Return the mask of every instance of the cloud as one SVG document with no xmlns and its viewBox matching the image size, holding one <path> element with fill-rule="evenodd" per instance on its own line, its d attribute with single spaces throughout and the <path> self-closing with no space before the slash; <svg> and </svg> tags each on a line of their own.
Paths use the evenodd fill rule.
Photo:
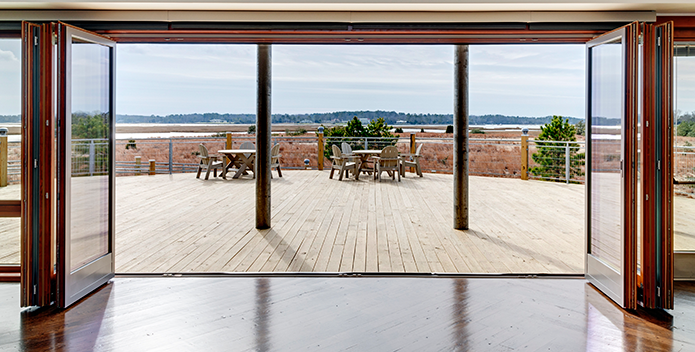
<svg viewBox="0 0 695 352">
<path fill-rule="evenodd" d="M 8 63 L 9 62 L 19 62 L 19 59 L 13 52 L 0 49 L 0 61 L 4 64 Z"/>
<path fill-rule="evenodd" d="M 273 111 L 277 113 L 293 113 L 375 109 L 431 113 L 451 113 L 453 109 L 453 72 L 454 46 L 444 45 L 274 45 L 272 49 Z M 151 114 L 216 111 L 227 112 L 251 112 L 255 111 L 256 47 L 251 45 L 182 45 L 178 44 L 148 45 L 118 44 L 118 111 L 122 113 Z M 475 114 L 497 113 L 532 116 L 556 114 L 584 116 L 584 45 L 472 45 L 470 52 L 470 113 Z"/>
</svg>

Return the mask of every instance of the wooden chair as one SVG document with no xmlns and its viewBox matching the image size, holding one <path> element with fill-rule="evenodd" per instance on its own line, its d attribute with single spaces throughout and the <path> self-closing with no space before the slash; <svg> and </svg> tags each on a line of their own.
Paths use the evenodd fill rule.
<svg viewBox="0 0 695 352">
<path fill-rule="evenodd" d="M 279 150 L 280 144 L 276 144 L 272 147 L 271 152 L 271 178 L 273 177 L 272 174 L 272 168 L 276 168 L 279 177 L 282 177 L 281 169 L 279 159 L 282 156 L 279 154 Z"/>
<path fill-rule="evenodd" d="M 381 182 L 381 173 L 385 171 L 390 172 L 393 180 L 395 178 L 395 174 L 398 173 L 398 181 L 401 182 L 401 170 L 400 159 L 398 149 L 394 146 L 389 146 L 384 148 L 378 157 L 374 157 L 375 163 L 374 161 L 375 168 L 374 179 L 378 178 Z"/>
<path fill-rule="evenodd" d="M 342 154 L 347 156 L 351 156 L 353 153 L 352 149 L 349 143 L 345 142 L 342 142 L 341 144 L 341 148 Z"/>
<path fill-rule="evenodd" d="M 221 169 L 224 167 L 222 161 L 218 161 L 218 156 L 213 155 L 209 155 L 208 149 L 202 144 L 199 145 L 200 158 L 200 162 L 198 167 L 197 172 L 196 178 L 199 178 L 201 173 L 203 169 L 206 169 L 206 173 L 205 180 L 208 180 L 210 172 L 212 169 L 215 177 L 217 177 L 217 169 Z"/>
<path fill-rule="evenodd" d="M 420 144 L 417 149 L 415 154 L 401 154 L 402 160 L 401 164 L 402 168 L 402 174 L 405 175 L 405 171 L 407 167 L 414 167 L 417 174 L 421 177 L 423 177 L 420 164 L 418 159 L 422 156 L 421 151 L 423 144 Z"/>
<path fill-rule="evenodd" d="M 350 160 L 354 160 L 355 156 L 344 156 L 341 151 L 336 145 L 332 145 L 333 156 L 331 156 L 332 161 L 331 172 L 329 178 L 332 179 L 335 170 L 339 170 L 339 180 L 342 181 L 344 173 L 347 178 L 348 171 L 352 170 L 353 173 L 356 173 L 357 167 L 357 163 Z"/>
<path fill-rule="evenodd" d="M 370 161 L 362 160 L 364 161 L 360 161 L 366 165 L 365 167 L 364 165 L 359 167 L 361 169 L 363 174 L 367 174 L 371 175 L 374 168 L 373 167 L 372 163 Z M 351 147 L 350 144 L 346 142 L 342 142 L 341 147 L 342 154 L 348 156 L 352 156 L 354 155 Z"/>
</svg>

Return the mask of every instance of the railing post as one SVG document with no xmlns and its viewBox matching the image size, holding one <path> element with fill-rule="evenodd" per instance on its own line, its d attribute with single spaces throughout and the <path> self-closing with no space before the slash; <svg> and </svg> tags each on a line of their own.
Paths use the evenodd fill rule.
<svg viewBox="0 0 695 352">
<path fill-rule="evenodd" d="M 410 136 L 410 154 L 415 154 L 416 150 L 416 135 L 413 133 L 411 133 Z M 411 173 L 415 172 L 415 167 L 410 167 L 410 171 Z"/>
<path fill-rule="evenodd" d="M 318 170 L 322 171 L 324 168 L 324 135 L 323 131 L 319 131 L 317 135 L 318 135 Z"/>
<path fill-rule="evenodd" d="M 140 175 L 141 173 L 141 157 L 139 156 L 135 156 L 135 163 L 136 175 Z"/>
<path fill-rule="evenodd" d="M 226 148 L 224 149 L 232 149 L 232 133 L 230 132 L 226 132 Z M 230 157 L 226 157 L 228 163 L 232 161 L 228 158 Z"/>
<path fill-rule="evenodd" d="M 528 135 L 525 131 L 521 138 L 521 180 L 528 180 Z"/>
<path fill-rule="evenodd" d="M 365 141 L 364 139 L 364 149 L 367 150 L 368 150 L 368 137 L 364 137 Z"/>
<path fill-rule="evenodd" d="M 173 174 L 173 140 L 174 139 L 170 138 L 169 143 L 169 174 Z"/>
<path fill-rule="evenodd" d="M 95 147 L 94 140 L 90 140 L 89 151 L 89 175 L 92 177 L 95 171 Z"/>
<path fill-rule="evenodd" d="M 569 142 L 565 142 L 565 169 L 566 183 L 569 184 L 570 178 L 570 151 Z"/>
<path fill-rule="evenodd" d="M 2 131 L 0 137 L 0 187 L 6 187 L 8 184 L 8 136 L 6 135 L 6 131 Z"/>
<path fill-rule="evenodd" d="M 155 159 L 150 159 L 149 162 L 149 175 L 155 175 L 156 173 L 156 164 Z"/>
</svg>

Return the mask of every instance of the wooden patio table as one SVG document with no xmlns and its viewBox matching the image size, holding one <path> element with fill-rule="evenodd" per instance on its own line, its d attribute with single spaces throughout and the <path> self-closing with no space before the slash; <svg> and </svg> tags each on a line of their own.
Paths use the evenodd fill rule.
<svg viewBox="0 0 695 352">
<path fill-rule="evenodd" d="M 360 161 L 356 172 L 356 180 L 359 180 L 359 176 L 360 172 L 364 169 L 363 165 L 365 165 L 369 157 L 373 156 L 377 156 L 381 154 L 381 150 L 353 150 L 353 154 L 360 157 Z"/>
<path fill-rule="evenodd" d="M 233 179 L 237 179 L 247 170 L 254 172 L 254 178 L 255 176 L 254 165 L 256 150 L 254 149 L 230 149 L 228 150 L 218 150 L 218 153 L 222 154 L 228 157 L 230 161 L 227 164 L 224 168 L 222 174 L 222 178 L 226 179 L 226 174 L 228 171 L 235 163 L 237 161 L 241 164 L 239 168 L 233 177 Z"/>
</svg>

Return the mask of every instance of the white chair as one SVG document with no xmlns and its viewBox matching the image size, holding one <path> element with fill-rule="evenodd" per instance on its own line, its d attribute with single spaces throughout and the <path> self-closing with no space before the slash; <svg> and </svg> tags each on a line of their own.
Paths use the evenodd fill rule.
<svg viewBox="0 0 695 352">
<path fill-rule="evenodd" d="M 402 174 L 405 175 L 405 171 L 407 167 L 414 167 L 417 174 L 421 177 L 423 177 L 419 160 L 422 155 L 421 151 L 423 144 L 420 144 L 417 149 L 415 154 L 401 154 L 402 159 L 401 163 L 402 169 Z"/>
<path fill-rule="evenodd" d="M 201 143 L 199 146 L 199 156 L 200 160 L 197 172 L 196 178 L 199 178 L 202 171 L 204 168 L 206 171 L 205 180 L 208 180 L 209 178 L 210 171 L 213 170 L 214 177 L 217 177 L 217 169 L 221 169 L 224 167 L 222 161 L 217 161 L 218 157 L 214 155 L 209 155 L 208 149 Z"/>
<path fill-rule="evenodd" d="M 353 152 L 351 147 L 349 143 L 345 142 L 342 142 L 341 145 L 341 150 L 343 155 L 349 156 L 353 155 Z"/>
<path fill-rule="evenodd" d="M 381 173 L 385 171 L 390 172 L 393 180 L 395 178 L 395 174 L 398 173 L 398 181 L 401 182 L 401 170 L 400 159 L 398 149 L 394 146 L 389 146 L 384 148 L 378 157 L 374 157 L 375 163 L 374 161 L 375 168 L 374 179 L 379 179 L 381 182 Z"/>
<path fill-rule="evenodd" d="M 281 156 L 279 153 L 279 149 L 280 145 L 279 144 L 275 144 L 271 150 L 271 178 L 273 177 L 272 174 L 272 168 L 276 168 L 279 177 L 282 177 L 281 169 L 279 159 Z"/>
<path fill-rule="evenodd" d="M 352 170 L 353 173 L 356 173 L 357 167 L 357 163 L 353 161 L 356 157 L 354 156 L 344 156 L 341 151 L 336 145 L 332 145 L 333 156 L 331 156 L 332 161 L 331 172 L 329 178 L 332 179 L 335 170 L 339 170 L 339 180 L 342 181 L 344 173 L 347 178 L 348 171 Z"/>
</svg>

